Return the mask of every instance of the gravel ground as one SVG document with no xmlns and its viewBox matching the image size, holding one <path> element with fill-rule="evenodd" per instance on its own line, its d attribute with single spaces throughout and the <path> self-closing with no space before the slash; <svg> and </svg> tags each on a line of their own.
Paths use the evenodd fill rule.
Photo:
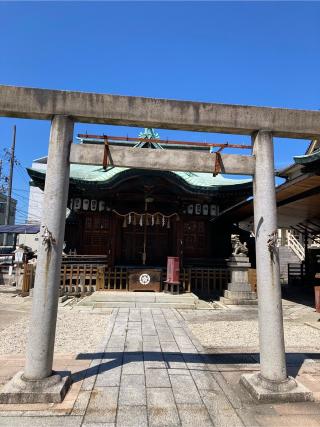
<svg viewBox="0 0 320 427">
<path fill-rule="evenodd" d="M 0 304 L 18 305 L 25 304 L 31 304 L 31 300 L 32 301 L 30 297 L 22 297 L 16 294 L 8 293 L 0 293 Z"/>
<path fill-rule="evenodd" d="M 104 335 L 109 316 L 105 314 L 94 314 L 75 311 L 71 310 L 61 309 L 58 314 L 57 325 L 55 352 L 60 353 L 70 353 L 93 352 L 102 339 Z M 29 320 L 23 319 L 19 319 L 0 332 L 0 355 L 15 353 L 25 353 L 26 340 Z M 1 299 L 2 304 L 4 299 Z"/>
<path fill-rule="evenodd" d="M 254 347 L 258 346 L 258 321 L 226 321 L 195 323 L 189 324 L 190 329 L 199 340 L 204 347 L 236 347 L 243 346 Z M 320 350 L 320 330 L 305 325 L 287 321 L 284 325 L 285 339 L 286 346 L 291 347 L 311 347 L 316 350 Z"/>
</svg>

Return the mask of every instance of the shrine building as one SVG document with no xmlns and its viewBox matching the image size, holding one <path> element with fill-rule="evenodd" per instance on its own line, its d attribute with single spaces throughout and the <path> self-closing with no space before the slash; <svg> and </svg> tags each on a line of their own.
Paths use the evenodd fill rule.
<svg viewBox="0 0 320 427">
<path fill-rule="evenodd" d="M 65 255 L 63 264 L 91 264 L 103 266 L 107 272 L 99 289 L 136 290 L 128 284 L 130 274 L 136 270 L 159 273 L 157 280 L 162 284 L 167 263 L 167 256 L 179 257 L 182 282 L 187 291 L 207 293 L 220 292 L 226 287 L 228 281 L 225 259 L 231 255 L 230 237 L 236 226 L 230 221 L 222 224 L 212 221 L 224 211 L 252 195 L 252 179 L 229 179 L 220 174 L 215 174 L 213 162 L 213 173 L 169 172 L 108 166 L 71 165 L 68 204 L 65 233 Z M 108 144 L 127 147 L 152 148 L 156 150 L 170 149 L 199 150 L 209 151 L 210 147 L 205 144 L 164 144 L 155 141 L 160 138 L 153 129 L 146 129 L 139 136 L 138 142 L 119 138 L 109 138 Z M 29 221 L 34 220 L 40 211 L 45 179 L 47 157 L 34 161 L 28 172 L 31 178 L 29 210 Z M 98 144 L 101 140 L 82 134 L 79 138 L 79 144 Z"/>
</svg>

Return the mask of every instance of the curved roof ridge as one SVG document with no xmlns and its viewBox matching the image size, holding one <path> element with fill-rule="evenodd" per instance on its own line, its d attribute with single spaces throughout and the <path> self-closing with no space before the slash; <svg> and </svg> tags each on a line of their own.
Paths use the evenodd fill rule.
<svg viewBox="0 0 320 427">
<path fill-rule="evenodd" d="M 311 153 L 293 157 L 295 163 L 298 164 L 306 164 L 320 159 L 320 148 L 318 148 L 318 149 Z"/>
</svg>

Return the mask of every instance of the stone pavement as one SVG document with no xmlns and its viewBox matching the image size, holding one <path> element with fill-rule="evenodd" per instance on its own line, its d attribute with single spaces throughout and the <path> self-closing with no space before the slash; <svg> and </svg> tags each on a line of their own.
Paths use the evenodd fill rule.
<svg viewBox="0 0 320 427">
<path fill-rule="evenodd" d="M 241 425 L 241 421 L 229 402 L 224 398 L 220 387 L 206 371 L 205 361 L 198 351 L 202 350 L 197 342 L 189 333 L 182 319 L 176 311 L 167 309 L 120 309 L 116 315 L 113 329 L 104 349 L 105 353 L 95 361 L 100 364 L 96 378 L 90 378 L 83 384 L 83 390 L 90 390 L 94 383 L 95 392 L 90 399 L 84 419 L 84 423 L 101 422 L 115 423 L 120 426 L 193 426 L 197 424 L 203 426 L 212 426 L 218 415 L 223 419 L 220 424 Z M 220 404 L 224 407 L 217 411 Z M 215 400 L 210 399 L 214 394 Z"/>
<path fill-rule="evenodd" d="M 192 336 L 179 312 L 173 309 L 153 308 L 122 308 L 114 310 L 104 339 L 97 351 L 89 354 L 79 354 L 75 360 L 63 361 L 59 359 L 55 369 L 66 370 L 72 368 L 74 383 L 64 402 L 46 407 L 42 405 L 0 405 L 0 426 L 81 426 L 86 427 L 115 426 L 131 427 L 138 426 L 214 426 L 218 427 L 259 426 L 320 426 L 320 402 L 288 404 L 257 404 L 239 384 L 240 375 L 245 371 L 250 372 L 259 369 L 257 354 L 249 354 L 242 348 L 238 354 L 210 354 L 204 350 L 196 339 Z M 320 366 L 315 362 L 311 362 L 304 366 L 304 372 L 300 371 L 320 394 Z M 304 360 L 300 360 L 300 368 Z"/>
</svg>

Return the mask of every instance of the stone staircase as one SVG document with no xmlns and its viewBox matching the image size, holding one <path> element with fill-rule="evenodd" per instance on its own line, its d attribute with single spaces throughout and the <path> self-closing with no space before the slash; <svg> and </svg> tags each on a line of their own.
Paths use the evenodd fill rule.
<svg viewBox="0 0 320 427">
<path fill-rule="evenodd" d="M 301 264 L 301 262 L 299 258 L 290 247 L 286 246 L 279 246 L 280 268 L 280 274 L 281 282 L 284 283 L 288 283 L 288 264 L 294 263 L 297 264 Z"/>
<path fill-rule="evenodd" d="M 197 309 L 199 303 L 199 299 L 196 295 L 189 293 L 177 295 L 173 295 L 165 293 L 141 292 L 136 292 L 98 291 L 81 300 L 77 305 L 77 307 L 91 307 L 99 309 L 110 308 L 128 307 L 131 308 L 166 308 L 189 309 Z"/>
</svg>

